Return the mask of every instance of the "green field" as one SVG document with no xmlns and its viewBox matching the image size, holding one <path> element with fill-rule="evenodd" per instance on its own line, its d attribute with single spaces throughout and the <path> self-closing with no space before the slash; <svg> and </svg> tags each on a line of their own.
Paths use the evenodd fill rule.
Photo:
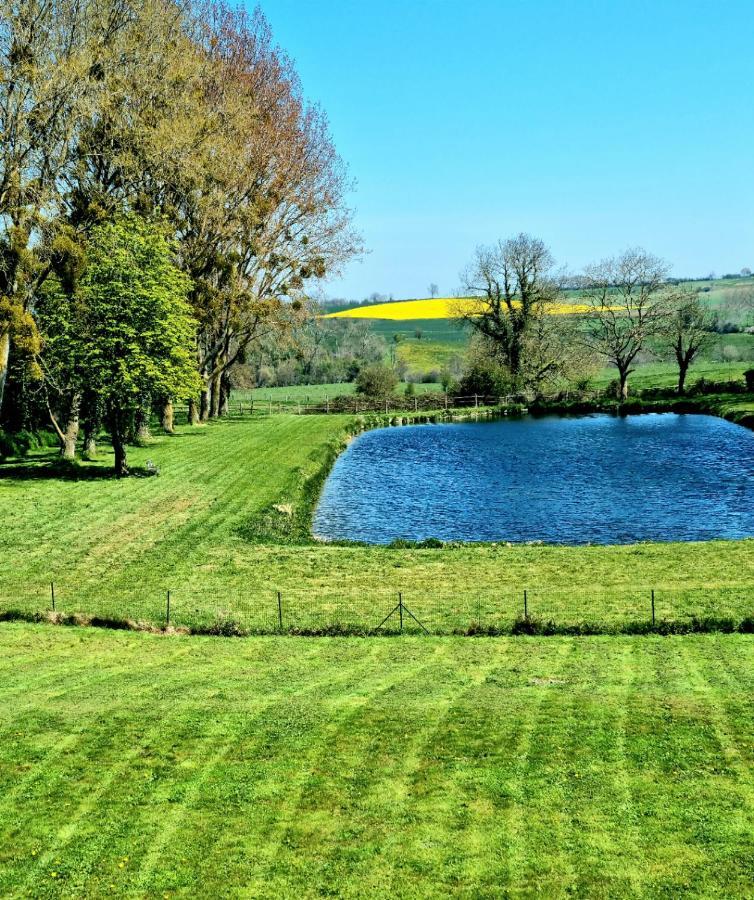
<svg viewBox="0 0 754 900">
<path fill-rule="evenodd" d="M 209 624 L 219 615 L 266 627 L 277 618 L 276 594 L 282 591 L 287 624 L 315 627 L 333 620 L 375 625 L 374 616 L 393 607 L 399 590 L 420 619 L 441 630 L 464 628 L 478 620 L 493 626 L 520 616 L 523 590 L 528 590 L 532 614 L 561 622 L 647 620 L 650 589 L 657 591 L 658 616 L 669 619 L 716 614 L 740 617 L 754 614 L 754 543 L 747 541 L 596 547 L 473 545 L 405 549 L 327 545 L 310 540 L 309 516 L 327 466 L 342 445 L 351 419 L 344 416 L 262 415 L 233 419 L 156 438 L 151 446 L 130 451 L 134 466 L 151 459 L 161 468 L 160 476 L 117 480 L 110 475 L 111 456 L 60 473 L 51 450 L 0 466 L 0 608 L 31 611 L 50 608 L 50 581 L 55 583 L 57 611 L 164 622 L 167 590 L 171 590 L 173 624 Z"/>
<path fill-rule="evenodd" d="M 142 897 L 436 897 L 563 896 L 604 897 L 749 896 L 754 878 L 754 639 L 747 636 L 698 636 L 681 638 L 395 639 L 188 638 L 4 624 L 0 631 L 0 895 L 15 897 L 137 896 Z"/>
<path fill-rule="evenodd" d="M 0 895 L 46 897 L 543 896 L 745 896 L 754 878 L 754 635 L 468 638 L 406 634 L 395 638 L 201 637 L 0 621 Z M 286 626 L 313 627 L 358 620 L 373 625 L 394 605 L 398 592 L 420 619 L 439 631 L 520 619 L 525 588 L 531 616 L 565 622 L 648 622 L 653 588 L 659 619 L 754 616 L 754 540 L 602 547 L 482 545 L 406 548 L 325 545 L 310 539 L 309 516 L 323 477 L 352 427 L 350 417 L 261 413 L 188 428 L 129 451 L 136 472 L 149 459 L 160 467 L 159 477 L 112 478 L 108 447 L 99 461 L 61 469 L 51 449 L 0 465 L 0 609 L 32 614 L 50 607 L 54 581 L 57 614 L 79 612 L 118 624 L 164 624 L 169 589 L 172 626 L 229 623 L 276 628 L 279 595 Z M 751 397 L 733 394 L 717 403 L 751 411 Z"/>
<path fill-rule="evenodd" d="M 272 402 L 274 411 L 278 404 L 301 405 L 321 405 L 327 398 L 331 399 L 337 396 L 349 396 L 355 393 L 356 385 L 352 381 L 327 384 L 263 387 L 248 390 L 236 389 L 232 392 L 231 404 L 236 405 L 240 402 L 245 405 L 253 399 L 255 403 L 261 404 L 260 409 L 264 412 L 264 404 Z M 412 389 L 417 393 L 437 391 L 439 386 L 435 384 L 415 383 Z M 398 396 L 406 391 L 406 383 L 399 383 L 396 389 Z"/>
<path fill-rule="evenodd" d="M 400 335 L 401 340 L 397 352 L 398 358 L 407 364 L 411 373 L 438 372 L 444 368 L 457 368 L 467 352 L 471 331 L 457 320 L 447 319 L 401 320 L 363 319 L 371 329 L 391 344 L 395 335 Z M 730 376 L 720 375 L 721 379 L 733 377 L 754 364 L 754 334 L 732 333 L 718 335 L 712 347 L 705 350 L 704 357 L 692 368 L 689 379 L 691 383 L 700 376 L 702 367 L 721 373 L 731 372 Z M 719 310 L 732 304 L 737 308 L 733 314 L 741 325 L 754 325 L 754 278 L 731 278 L 712 281 L 690 282 L 692 287 L 701 291 L 701 297 L 712 309 Z M 636 387 L 646 385 L 656 372 L 661 376 L 663 385 L 673 383 L 676 366 L 669 362 L 656 361 L 642 367 L 632 379 Z M 614 377 L 608 369 L 595 378 L 595 385 L 602 385 Z M 565 302 L 579 304 L 581 297 L 577 291 L 566 291 Z"/>
</svg>

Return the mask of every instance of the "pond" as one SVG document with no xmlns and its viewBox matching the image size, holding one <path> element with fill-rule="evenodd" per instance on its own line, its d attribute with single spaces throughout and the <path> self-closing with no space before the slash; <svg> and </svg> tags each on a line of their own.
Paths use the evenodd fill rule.
<svg viewBox="0 0 754 900">
<path fill-rule="evenodd" d="M 396 427 L 364 432 L 340 455 L 326 483 L 314 519 L 314 535 L 321 539 L 389 543 L 396 539 L 423 540 L 431 537 L 447 541 L 538 541 L 563 544 L 610 544 L 643 541 L 685 541 L 754 536 L 754 433 L 716 417 L 697 415 L 650 414 L 626 417 L 608 416 L 526 418 L 490 422 Z"/>
</svg>

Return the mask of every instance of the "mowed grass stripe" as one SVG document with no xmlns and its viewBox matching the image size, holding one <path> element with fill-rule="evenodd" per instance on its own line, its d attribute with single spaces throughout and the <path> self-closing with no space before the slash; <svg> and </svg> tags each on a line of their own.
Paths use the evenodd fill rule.
<svg viewBox="0 0 754 900">
<path fill-rule="evenodd" d="M 252 715 L 244 715 L 238 720 L 236 729 L 218 746 L 198 755 L 204 760 L 182 798 L 182 806 L 171 809 L 171 814 L 161 822 L 159 832 L 150 843 L 148 852 L 139 862 L 137 886 L 144 890 L 173 889 L 179 885 L 178 878 L 161 884 L 160 873 L 163 858 L 171 853 L 171 845 L 180 846 L 183 842 L 179 832 L 192 831 L 193 858 L 196 863 L 222 848 L 223 853 L 234 854 L 234 844 L 249 826 L 249 818 L 245 814 L 239 821 L 233 818 L 234 807 L 225 798 L 233 796 L 238 786 L 234 782 L 238 757 L 256 761 L 274 752 L 275 744 L 284 738 L 274 730 L 279 725 L 281 704 L 287 709 L 300 704 L 307 706 L 325 690 L 349 691 L 362 672 L 367 670 L 373 661 L 370 655 L 346 669 L 320 667 L 321 655 L 315 650 L 309 659 L 305 681 L 289 692 L 271 698 L 255 707 Z M 291 754 L 297 769 L 305 763 L 301 755 L 306 749 L 305 742 L 295 746 L 295 735 L 293 745 L 288 741 L 286 751 Z M 291 779 L 281 772 L 280 792 L 285 798 L 291 789 Z M 270 837 L 274 821 L 267 821 L 261 831 L 273 848 L 276 844 Z M 302 743 L 306 741 L 305 732 L 298 735 Z M 244 790 L 254 785 L 244 780 Z M 275 816 L 281 814 L 276 803 Z"/>
<path fill-rule="evenodd" d="M 545 893 L 625 896 L 688 893 L 742 894 L 752 878 L 753 776 L 747 762 L 754 735 L 752 715 L 732 716 L 739 702 L 754 700 L 754 640 L 744 635 L 677 638 L 527 639 L 214 639 L 71 630 L 7 623 L 0 628 L 0 654 L 7 659 L 37 638 L 46 644 L 40 667 L 59 670 L 67 692 L 51 698 L 44 687 L 31 690 L 26 743 L 14 743 L 0 714 L 0 765 L 5 773 L 35 777 L 26 789 L 0 802 L 0 888 L 12 897 L 30 889 L 37 896 L 120 894 L 308 896 L 329 892 L 353 897 L 360 886 L 376 896 L 423 896 Z M 28 752 L 72 731 L 88 735 L 55 759 Z M 101 664 L 112 671 L 114 658 L 134 671 L 100 682 L 91 679 Z M 89 674 L 67 664 L 84 656 L 92 662 Z M 28 667 L 7 678 L 34 679 Z M 175 648 L 188 645 L 192 653 L 176 656 Z"/>
<path fill-rule="evenodd" d="M 164 763 L 148 750 L 161 735 L 169 735 L 172 744 L 183 741 L 189 756 L 205 760 L 207 745 L 229 727 L 227 717 L 206 717 L 204 711 L 217 689 L 203 681 L 200 668 L 194 671 L 181 666 L 172 678 L 169 674 L 156 680 L 149 669 L 143 670 L 130 655 L 129 666 L 139 671 L 142 681 L 134 686 L 134 697 L 139 700 L 130 718 L 132 744 L 114 765 L 102 766 L 102 752 L 112 744 L 114 734 L 124 727 L 121 718 L 96 723 L 98 727 L 87 734 L 86 740 L 75 756 L 67 749 L 71 764 L 80 767 L 84 763 L 89 772 L 59 770 L 57 778 L 63 786 L 61 799 L 66 800 L 72 786 L 88 774 L 96 786 L 85 795 L 53 840 L 54 849 L 40 858 L 39 868 L 43 871 L 72 844 L 76 844 L 79 876 L 97 879 L 96 864 L 104 855 L 111 860 L 111 873 L 123 858 L 129 858 L 128 872 L 121 872 L 121 882 L 129 880 L 140 863 L 144 834 L 135 842 L 132 832 L 140 826 L 138 810 L 150 808 L 160 781 L 151 781 L 151 769 Z M 152 819 L 151 824 L 156 833 L 150 844 L 158 840 L 164 826 L 163 822 Z M 178 769 L 170 791 L 179 790 L 183 773 Z M 162 717 L 149 715 L 156 705 L 162 705 L 167 713 Z M 273 676 L 290 667 L 282 661 L 279 668 L 271 667 Z M 77 847 L 86 838 L 87 851 L 85 860 Z M 139 723 L 155 719 L 152 727 L 146 728 Z M 52 798 L 45 796 L 39 800 L 48 805 Z M 164 796 L 162 800 L 170 808 L 171 800 Z M 310 656 L 316 657 L 316 648 L 311 648 Z M 156 693 L 160 704 L 154 703 Z M 194 779 L 188 789 L 193 789 Z"/>
<path fill-rule="evenodd" d="M 342 844 L 367 818 L 371 827 L 360 832 L 367 847 L 379 848 L 381 854 L 394 854 L 399 866 L 402 853 L 402 831 L 407 782 L 414 764 L 415 747 L 424 740 L 423 721 L 408 720 L 402 702 L 416 699 L 416 691 L 421 691 L 421 707 L 439 717 L 447 701 L 446 689 L 436 676 L 442 663 L 437 652 L 413 654 L 413 659 L 405 659 L 399 674 L 390 669 L 390 678 L 380 679 L 368 693 L 355 697 L 339 716 L 330 715 L 315 754 L 303 760 L 302 772 L 283 803 L 274 833 L 279 836 L 276 851 L 265 877 L 297 860 L 289 849 L 318 841 L 318 866 L 338 871 L 345 884 L 359 885 L 361 891 L 400 894 L 399 883 L 385 884 L 383 878 L 374 879 L 370 862 L 370 853 L 342 856 Z M 350 788 L 357 788 L 358 804 L 347 803 L 345 809 L 339 809 L 339 792 L 354 796 Z M 302 859 L 290 875 L 303 877 L 305 863 Z M 318 829 L 315 835 L 311 827 L 303 828 L 301 822 L 310 822 Z M 348 777 L 344 779 L 342 770 L 344 761 Z"/>
</svg>

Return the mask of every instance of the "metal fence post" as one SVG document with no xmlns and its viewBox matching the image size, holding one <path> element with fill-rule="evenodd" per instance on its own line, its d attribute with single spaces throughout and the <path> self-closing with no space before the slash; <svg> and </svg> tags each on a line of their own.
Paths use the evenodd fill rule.
<svg viewBox="0 0 754 900">
<path fill-rule="evenodd" d="M 278 616 L 279 629 L 282 633 L 283 628 L 282 607 L 282 597 L 280 591 L 277 592 Z"/>
<path fill-rule="evenodd" d="M 653 588 L 651 591 L 651 602 L 652 624 L 654 627 L 655 623 L 655 591 Z"/>
<path fill-rule="evenodd" d="M 171 597 L 170 590 L 168 590 L 166 600 L 166 626 L 170 626 L 170 605 Z"/>
<path fill-rule="evenodd" d="M 54 584 L 51 580 L 50 584 L 51 596 L 52 611 L 54 612 L 56 608 L 55 591 Z"/>
<path fill-rule="evenodd" d="M 399 610 L 400 630 L 402 633 L 403 629 L 403 605 L 402 594 L 403 593 L 399 592 Z"/>
</svg>

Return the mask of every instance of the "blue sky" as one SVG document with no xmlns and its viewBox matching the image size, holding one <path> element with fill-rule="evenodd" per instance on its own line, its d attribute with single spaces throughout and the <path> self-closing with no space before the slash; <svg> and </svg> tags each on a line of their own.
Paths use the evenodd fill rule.
<svg viewBox="0 0 754 900">
<path fill-rule="evenodd" d="M 671 262 L 677 274 L 723 273 L 754 265 L 754 2 L 583 0 L 499 0 L 372 2 L 265 0 L 262 5 L 278 41 L 295 60 L 307 96 L 325 108 L 337 146 L 357 184 L 350 202 L 370 253 L 325 287 L 330 295 L 361 299 L 375 291 L 400 297 L 425 296 L 428 283 L 437 282 L 443 295 L 452 293 L 475 246 L 524 230 L 546 239 L 559 263 L 575 268 L 638 243 Z"/>
</svg>

